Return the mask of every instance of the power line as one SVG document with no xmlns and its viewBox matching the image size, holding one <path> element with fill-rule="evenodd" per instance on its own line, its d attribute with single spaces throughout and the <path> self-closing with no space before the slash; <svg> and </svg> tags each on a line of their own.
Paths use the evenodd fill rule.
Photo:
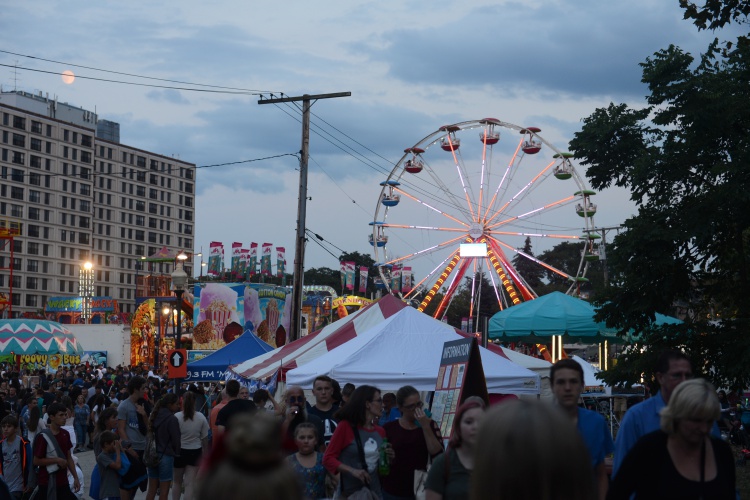
<svg viewBox="0 0 750 500">
<path fill-rule="evenodd" d="M 249 92 L 267 93 L 268 91 L 246 89 L 207 84 L 195 83 L 147 76 L 93 67 L 41 58 L 36 56 L 27 55 L 4 50 L 0 50 L 0 53 L 5 53 L 11 55 L 47 62 L 97 71 L 102 72 L 134 77 L 144 79 L 174 83 L 230 90 Z"/>
<path fill-rule="evenodd" d="M 157 88 L 197 92 L 221 94 L 240 95 L 260 95 L 260 92 L 256 91 L 234 91 L 222 90 L 200 89 L 184 87 L 180 87 L 161 85 L 122 81 L 88 76 L 75 75 L 75 78 L 79 78 L 84 79 L 103 82 L 153 88 Z M 26 70 L 41 73 L 58 75 L 62 76 L 62 73 L 37 69 L 27 68 L 21 68 Z M 14 66 L 0 63 L 0 67 L 16 67 Z"/>
</svg>

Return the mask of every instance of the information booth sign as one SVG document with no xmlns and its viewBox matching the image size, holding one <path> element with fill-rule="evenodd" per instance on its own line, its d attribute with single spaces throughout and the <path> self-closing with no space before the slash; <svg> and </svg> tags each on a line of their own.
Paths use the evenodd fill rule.
<svg viewBox="0 0 750 500">
<path fill-rule="evenodd" d="M 450 439 L 456 410 L 468 397 L 477 396 L 488 402 L 488 393 L 478 345 L 476 337 L 446 342 L 444 346 L 432 405 L 432 418 L 439 425 L 441 433 L 446 442 Z"/>
</svg>

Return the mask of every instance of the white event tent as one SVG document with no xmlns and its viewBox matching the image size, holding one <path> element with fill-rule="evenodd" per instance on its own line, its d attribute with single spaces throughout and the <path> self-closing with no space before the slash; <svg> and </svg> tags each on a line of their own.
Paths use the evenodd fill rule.
<svg viewBox="0 0 750 500">
<path fill-rule="evenodd" d="M 305 388 L 311 388 L 316 375 L 327 374 L 342 383 L 349 382 L 358 386 L 364 384 L 375 385 L 384 390 L 394 390 L 404 385 L 411 385 L 420 391 L 434 391 L 444 342 L 459 339 L 465 336 L 460 334 L 452 327 L 410 307 L 405 307 L 345 342 L 302 365 L 286 372 L 286 385 L 299 385 Z M 489 393 L 521 395 L 540 393 L 540 376 L 533 372 L 511 361 L 501 354 L 480 347 L 481 357 Z"/>
</svg>

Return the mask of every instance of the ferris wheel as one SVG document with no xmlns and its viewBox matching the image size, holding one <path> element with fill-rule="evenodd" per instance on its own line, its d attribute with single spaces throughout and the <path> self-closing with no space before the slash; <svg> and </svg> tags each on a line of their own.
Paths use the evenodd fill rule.
<svg viewBox="0 0 750 500">
<path fill-rule="evenodd" d="M 423 312 L 437 295 L 442 297 L 433 315 L 442 319 L 464 276 L 475 276 L 485 271 L 491 280 L 500 309 L 538 296 L 512 262 L 516 255 L 548 273 L 555 273 L 570 283 L 567 293 L 574 293 L 585 279 L 589 262 L 599 259 L 598 237 L 593 230 L 597 207 L 590 198 L 596 194 L 588 188 L 571 161 L 572 154 L 556 148 L 542 137 L 538 127 L 522 127 L 489 117 L 441 127 L 407 149 L 381 186 L 369 236 L 379 276 L 378 286 L 415 303 Z M 521 250 L 528 236 L 540 244 L 563 240 L 583 242 L 581 256 L 576 269 L 558 269 Z M 472 293 L 472 313 L 475 306 Z"/>
</svg>

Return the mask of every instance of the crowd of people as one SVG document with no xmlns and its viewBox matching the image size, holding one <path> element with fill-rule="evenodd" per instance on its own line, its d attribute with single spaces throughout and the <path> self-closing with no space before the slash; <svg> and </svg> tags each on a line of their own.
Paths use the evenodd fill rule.
<svg viewBox="0 0 750 500">
<path fill-rule="evenodd" d="M 42 372 L 27 374 L 6 365 L 0 377 L 0 422 L 3 434 L 0 458 L 0 498 L 55 498 L 132 499 L 138 490 L 145 492 L 147 500 L 199 500 L 289 499 L 517 499 L 736 498 L 734 458 L 716 425 L 722 414 L 716 390 L 704 379 L 693 379 L 691 362 L 682 352 L 669 351 L 662 354 L 654 372 L 660 391 L 627 411 L 614 441 L 605 417 L 580 405 L 584 384 L 583 368 L 571 358 L 555 362 L 549 373 L 554 402 L 510 398 L 490 408 L 486 399 L 468 396 L 455 410 L 449 436 L 443 436 L 419 390 L 407 385 L 388 393 L 373 385 L 343 385 L 323 374 L 315 379 L 308 399 L 302 387 L 290 386 L 276 398 L 264 389 L 250 390 L 235 380 L 211 387 L 192 384 L 179 389 L 141 370 L 79 367 L 50 376 Z M 97 466 L 87 479 L 88 492 L 74 454 L 93 451 Z M 615 455 L 609 471 L 606 458 Z"/>
</svg>

